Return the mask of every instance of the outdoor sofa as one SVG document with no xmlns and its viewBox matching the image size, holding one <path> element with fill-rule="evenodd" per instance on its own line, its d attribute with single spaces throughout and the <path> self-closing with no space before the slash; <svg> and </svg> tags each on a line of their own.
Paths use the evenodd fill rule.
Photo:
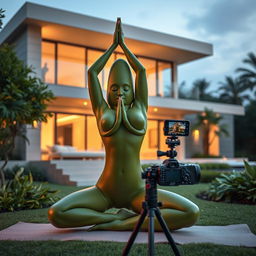
<svg viewBox="0 0 256 256">
<path fill-rule="evenodd" d="M 48 146 L 48 152 L 49 160 L 54 159 L 95 159 L 104 158 L 105 156 L 105 152 L 103 151 L 78 151 L 75 147 L 71 146 L 61 145 L 55 145 L 51 146 Z"/>
</svg>

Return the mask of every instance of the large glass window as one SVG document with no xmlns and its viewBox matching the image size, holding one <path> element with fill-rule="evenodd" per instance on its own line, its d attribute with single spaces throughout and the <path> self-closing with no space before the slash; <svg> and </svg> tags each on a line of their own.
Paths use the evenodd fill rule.
<svg viewBox="0 0 256 256">
<path fill-rule="evenodd" d="M 140 57 L 139 59 L 143 65 L 146 69 L 147 78 L 148 88 L 148 95 L 151 96 L 155 96 L 157 95 L 156 82 L 156 61 L 154 60 L 143 58 Z"/>
<path fill-rule="evenodd" d="M 112 55 L 111 55 L 105 66 L 103 70 L 99 73 L 98 78 L 103 89 L 106 90 L 107 90 L 107 85 L 109 73 L 112 63 L 113 65 L 114 60 L 114 56 Z M 88 70 L 92 64 L 99 58 L 102 56 L 103 52 L 102 51 L 94 50 L 90 50 L 90 48 L 87 52 Z"/>
<path fill-rule="evenodd" d="M 142 146 L 141 151 L 141 158 L 144 159 L 155 159 L 156 157 L 156 152 L 158 149 L 158 121 L 150 120 L 148 120 L 147 132 L 146 132 Z"/>
<path fill-rule="evenodd" d="M 73 146 L 78 150 L 85 150 L 86 138 L 86 123 L 85 116 L 81 115 L 65 114 L 57 114 L 57 123 L 56 144 L 61 145 L 66 145 Z"/>
<path fill-rule="evenodd" d="M 42 53 L 41 64 L 42 76 L 42 80 L 46 83 L 55 83 L 55 43 L 46 42 L 42 42 Z"/>
<path fill-rule="evenodd" d="M 42 122 L 41 125 L 41 144 L 42 160 L 46 160 L 48 159 L 48 155 L 49 147 L 51 147 L 54 143 L 54 115 L 53 117 L 49 117 L 47 118 L 47 122 Z"/>
<path fill-rule="evenodd" d="M 88 150 L 97 151 L 101 151 L 103 148 L 103 144 L 98 130 L 95 116 L 87 116 L 87 148 Z"/>
<path fill-rule="evenodd" d="M 85 85 L 85 48 L 74 46 L 63 44 L 58 44 L 57 57 L 58 67 L 57 76 L 57 83 L 63 85 L 67 85 L 80 87 L 84 87 Z"/>
<path fill-rule="evenodd" d="M 43 80 L 47 83 L 56 83 L 60 85 L 66 85 L 80 87 L 84 87 L 86 83 L 86 73 L 92 64 L 102 56 L 103 51 L 92 49 L 86 49 L 86 47 L 75 46 L 71 45 L 44 41 L 42 44 L 42 64 L 41 62 Z M 172 96 L 172 65 L 171 63 L 143 57 L 137 57 L 139 59 L 146 69 L 147 74 L 148 90 L 149 96 L 157 96 L 168 97 Z M 123 59 L 128 62 L 124 54 L 122 53 L 113 53 L 110 57 L 103 70 L 99 73 L 98 77 L 101 85 L 104 90 L 107 90 L 107 85 L 110 69 L 115 59 Z M 131 67 L 133 77 L 133 81 L 135 78 L 135 73 Z M 85 56 L 87 51 L 87 57 Z"/>
<path fill-rule="evenodd" d="M 171 97 L 171 89 L 172 91 L 171 84 L 171 63 L 166 62 L 162 62 L 158 61 L 158 92 L 159 96 L 170 97 Z"/>
</svg>

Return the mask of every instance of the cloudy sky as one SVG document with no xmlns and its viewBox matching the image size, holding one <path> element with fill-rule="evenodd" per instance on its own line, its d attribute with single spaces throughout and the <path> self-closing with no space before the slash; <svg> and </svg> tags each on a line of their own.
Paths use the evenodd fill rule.
<svg viewBox="0 0 256 256">
<path fill-rule="evenodd" d="M 214 50 L 213 56 L 185 64 L 179 67 L 179 81 L 186 81 L 188 88 L 197 78 L 205 78 L 211 82 L 213 91 L 219 86 L 218 82 L 223 81 L 226 75 L 235 76 L 234 70 L 238 67 L 242 65 L 242 61 L 250 51 L 256 52 L 256 0 L 139 0 L 131 0 L 127 1 L 113 0 L 39 0 L 29 0 L 32 2 L 93 16 L 115 21 L 117 17 L 121 17 L 124 23 L 171 34 L 207 42 L 213 44 Z M 3 21 L 5 25 L 19 8 L 24 4 L 25 0 L 1 0 L 0 7 L 6 10 L 6 17 Z"/>
</svg>

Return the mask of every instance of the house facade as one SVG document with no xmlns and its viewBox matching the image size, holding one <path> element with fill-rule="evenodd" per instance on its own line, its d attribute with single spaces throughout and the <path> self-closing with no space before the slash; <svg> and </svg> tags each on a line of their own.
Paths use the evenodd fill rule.
<svg viewBox="0 0 256 256">
<path fill-rule="evenodd" d="M 70 145 L 81 151 L 100 151 L 104 150 L 97 128 L 96 121 L 92 111 L 88 90 L 87 79 L 87 70 L 102 54 L 111 45 L 115 22 L 30 3 L 26 3 L 12 18 L 0 33 L 0 44 L 6 43 L 13 44 L 19 58 L 34 68 L 35 74 L 43 80 L 55 94 L 56 98 L 48 107 L 47 111 L 52 112 L 53 116 L 45 123 L 37 124 L 34 128 L 27 126 L 27 135 L 30 141 L 29 146 L 23 141 L 17 141 L 16 154 L 21 160 L 48 160 L 48 148 L 54 145 Z M 165 119 L 187 119 L 193 121 L 196 114 L 203 112 L 206 107 L 223 116 L 223 122 L 227 124 L 229 132 L 229 137 L 216 137 L 210 149 L 210 154 L 234 157 L 233 115 L 244 115 L 243 107 L 234 105 L 179 99 L 178 90 L 178 78 L 177 73 L 179 65 L 205 57 L 211 56 L 213 52 L 212 45 L 206 43 L 127 25 L 123 25 L 127 45 L 139 59 L 146 68 L 149 92 L 148 126 L 141 152 L 141 159 L 156 159 L 156 150 L 167 150 L 163 133 L 163 124 Z M 202 138 L 200 130 L 191 131 L 189 138 L 181 138 L 181 145 L 178 149 L 180 159 L 189 158 L 198 153 L 202 153 Z M 99 76 L 104 94 L 106 91 L 107 81 L 110 68 L 112 64 L 117 58 L 125 58 L 122 49 L 118 48 L 110 58 L 106 66 Z"/>
</svg>

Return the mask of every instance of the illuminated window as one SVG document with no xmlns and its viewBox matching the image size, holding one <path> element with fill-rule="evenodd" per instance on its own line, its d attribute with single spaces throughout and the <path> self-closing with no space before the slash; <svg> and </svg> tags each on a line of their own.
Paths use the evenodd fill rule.
<svg viewBox="0 0 256 256">
<path fill-rule="evenodd" d="M 146 69 L 147 78 L 148 88 L 148 95 L 151 96 L 156 96 L 157 92 L 156 87 L 156 61 L 154 60 L 143 58 L 140 57 L 139 59 L 143 65 Z"/>
<path fill-rule="evenodd" d="M 53 117 L 49 117 L 47 118 L 47 122 L 42 122 L 41 125 L 41 144 L 42 160 L 47 160 L 48 158 L 48 157 L 47 153 L 49 149 L 48 147 L 52 147 L 50 146 L 54 145 L 54 115 Z"/>
<path fill-rule="evenodd" d="M 42 52 L 41 65 L 42 75 L 42 79 L 45 83 L 49 83 L 54 84 L 55 82 L 55 45 L 54 43 L 46 42 L 42 42 Z"/>
<path fill-rule="evenodd" d="M 141 151 L 141 158 L 144 159 L 156 159 L 156 152 L 158 149 L 158 121 L 148 120 L 147 132 L 146 132 L 142 146 Z"/>
<path fill-rule="evenodd" d="M 87 116 L 87 149 L 90 150 L 95 151 L 99 151 L 103 149 L 103 146 L 101 138 L 99 134 L 97 126 L 96 119 L 94 116 Z"/>
<path fill-rule="evenodd" d="M 167 62 L 160 62 L 159 60 L 158 65 L 158 93 L 160 96 L 169 97 L 171 96 L 171 64 Z"/>
<path fill-rule="evenodd" d="M 114 59 L 114 55 L 110 56 L 110 57 L 103 70 L 99 73 L 98 78 L 101 85 L 104 90 L 107 90 L 107 85 L 109 73 L 112 63 L 113 65 Z M 88 69 L 89 69 L 91 65 L 103 55 L 103 53 L 102 51 L 92 50 L 88 50 L 88 56 L 87 54 L 88 62 Z"/>
<path fill-rule="evenodd" d="M 85 48 L 73 46 L 62 44 L 58 44 L 57 56 L 58 64 L 58 78 L 57 83 L 62 85 L 66 85 L 80 87 L 84 87 L 85 85 Z"/>
<path fill-rule="evenodd" d="M 61 145 L 66 145 L 73 146 L 78 150 L 85 150 L 86 137 L 85 136 L 86 133 L 85 126 L 86 123 L 85 116 L 80 115 L 66 114 L 57 114 L 57 125 L 56 144 Z"/>
<path fill-rule="evenodd" d="M 218 127 L 214 125 L 212 125 L 210 130 L 209 139 L 210 144 L 209 147 L 209 154 L 212 155 L 219 156 L 220 152 L 220 147 L 219 136 L 216 136 L 216 132 L 218 131 Z"/>
</svg>

